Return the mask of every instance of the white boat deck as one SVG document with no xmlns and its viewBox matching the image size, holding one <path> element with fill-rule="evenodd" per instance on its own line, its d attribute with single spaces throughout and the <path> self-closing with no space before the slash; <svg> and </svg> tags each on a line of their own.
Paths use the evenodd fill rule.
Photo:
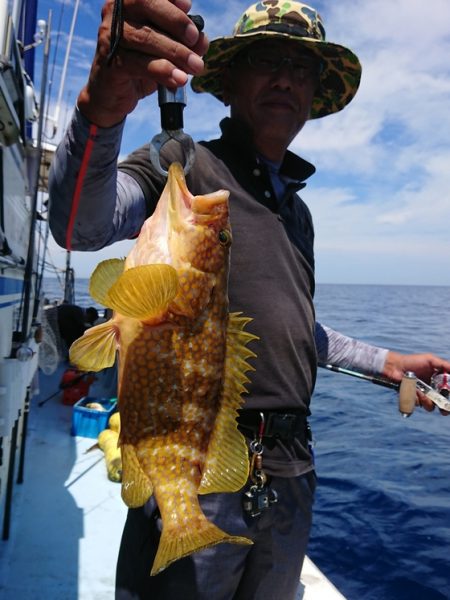
<svg viewBox="0 0 450 600">
<path fill-rule="evenodd" d="M 33 399 L 29 422 L 23 484 L 14 486 L 10 534 L 9 540 L 0 542 L 0 597 L 7 600 L 110 600 L 114 598 L 115 566 L 126 510 L 120 496 L 120 485 L 107 479 L 103 453 L 98 449 L 85 453 L 97 440 L 70 436 L 73 407 L 62 404 L 60 397 L 56 396 L 39 408 L 38 402 L 57 390 L 60 376 L 41 377 L 41 396 Z M 301 584 L 297 600 L 336 600 L 344 598 L 315 566 L 311 561 L 306 560 L 302 575 Z"/>
</svg>

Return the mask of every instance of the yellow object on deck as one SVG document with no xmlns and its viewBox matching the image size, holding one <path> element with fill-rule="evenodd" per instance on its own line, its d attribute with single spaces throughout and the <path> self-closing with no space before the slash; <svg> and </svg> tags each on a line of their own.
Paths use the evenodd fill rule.
<svg viewBox="0 0 450 600">
<path fill-rule="evenodd" d="M 120 433 L 120 414 L 117 410 L 117 412 L 113 413 L 110 418 L 109 421 L 109 428 L 114 431 L 118 433 Z"/>
<path fill-rule="evenodd" d="M 118 444 L 119 433 L 111 429 L 106 429 L 99 434 L 98 439 L 98 443 L 100 448 L 104 453 L 108 477 L 112 482 L 121 482 L 122 478 L 122 462 L 121 451 Z"/>
</svg>

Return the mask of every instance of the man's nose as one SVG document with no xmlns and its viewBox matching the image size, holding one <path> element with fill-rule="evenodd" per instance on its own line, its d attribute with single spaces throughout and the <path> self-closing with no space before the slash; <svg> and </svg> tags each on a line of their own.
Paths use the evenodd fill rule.
<svg viewBox="0 0 450 600">
<path fill-rule="evenodd" d="M 295 80 L 295 74 L 290 59 L 285 58 L 280 66 L 277 70 L 273 72 L 272 77 L 272 83 L 284 89 L 291 89 Z"/>
</svg>

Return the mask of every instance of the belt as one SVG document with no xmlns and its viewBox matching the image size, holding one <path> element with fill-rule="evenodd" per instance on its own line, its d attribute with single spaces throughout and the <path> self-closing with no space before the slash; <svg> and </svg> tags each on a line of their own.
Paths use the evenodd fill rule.
<svg viewBox="0 0 450 600">
<path fill-rule="evenodd" d="M 243 409 L 238 412 L 237 422 L 239 427 L 243 433 L 251 432 L 258 436 L 261 429 L 262 419 L 262 414 L 264 417 L 263 440 L 266 438 L 279 439 L 283 441 L 291 441 L 297 437 L 304 445 L 310 438 L 310 430 L 305 411 L 296 409 L 275 411 L 271 410 L 263 410 Z"/>
</svg>

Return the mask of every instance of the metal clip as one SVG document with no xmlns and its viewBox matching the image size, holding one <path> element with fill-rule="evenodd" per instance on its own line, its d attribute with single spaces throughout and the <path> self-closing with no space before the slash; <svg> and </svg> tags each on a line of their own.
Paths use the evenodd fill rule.
<svg viewBox="0 0 450 600">
<path fill-rule="evenodd" d="M 249 447 L 252 454 L 250 466 L 250 479 L 258 488 L 262 488 L 267 483 L 267 477 L 262 467 L 263 444 L 262 442 L 265 426 L 265 420 L 264 413 L 260 412 L 261 421 L 258 432 L 258 438 L 251 441 Z"/>
<path fill-rule="evenodd" d="M 249 476 L 252 483 L 247 491 L 245 491 L 243 497 L 243 507 L 245 512 L 252 517 L 260 515 L 262 511 L 269 508 L 270 506 L 278 501 L 278 493 L 267 485 L 268 478 L 262 467 L 263 457 L 263 438 L 265 431 L 265 417 L 263 412 L 260 412 L 261 419 L 258 431 L 258 436 L 250 442 L 249 448 L 252 455 L 251 458 Z"/>
<path fill-rule="evenodd" d="M 183 121 L 182 112 L 186 104 L 186 93 L 184 88 L 179 88 L 173 91 L 159 85 L 158 90 L 158 100 L 161 111 L 161 117 L 162 131 L 154 136 L 150 143 L 150 160 L 157 171 L 164 176 L 168 176 L 168 172 L 161 166 L 160 157 L 160 153 L 162 148 L 168 141 L 173 140 L 179 143 L 182 147 L 185 160 L 184 173 L 187 174 L 193 165 L 195 158 L 195 148 L 194 143 L 191 137 L 183 131 Z"/>
</svg>

